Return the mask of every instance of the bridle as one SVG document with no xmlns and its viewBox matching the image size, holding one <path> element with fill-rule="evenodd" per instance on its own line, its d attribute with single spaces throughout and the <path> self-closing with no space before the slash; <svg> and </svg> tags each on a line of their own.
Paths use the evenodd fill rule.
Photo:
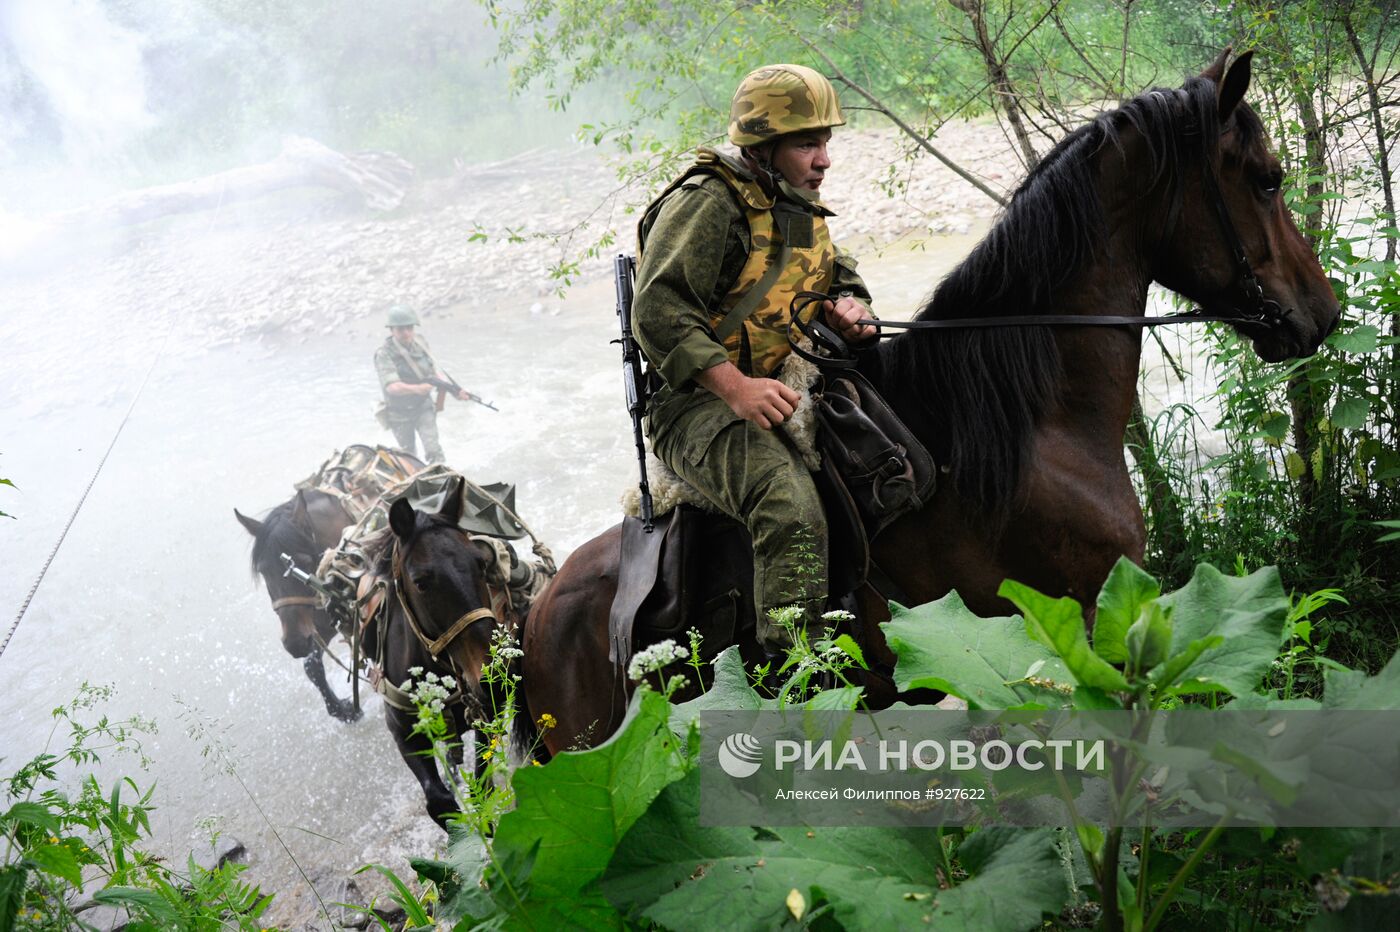
<svg viewBox="0 0 1400 932">
<path fill-rule="evenodd" d="M 284 607 L 305 606 L 319 609 L 323 607 L 322 598 L 318 596 L 287 596 L 272 600 L 272 610 L 279 613 Z"/>
<path fill-rule="evenodd" d="M 1239 283 L 1249 305 L 1247 309 L 1236 309 L 1241 316 L 1236 322 L 1253 323 L 1275 326 L 1282 322 L 1286 312 L 1277 302 L 1266 298 L 1233 222 L 1218 183 L 1217 173 L 1208 166 L 1202 175 L 1207 196 L 1214 206 L 1220 232 L 1234 263 Z"/>
<path fill-rule="evenodd" d="M 403 550 L 400 539 L 395 537 L 392 554 L 392 579 L 397 600 L 410 629 L 420 643 L 435 660 L 450 647 L 452 643 L 473 625 L 485 621 L 498 621 L 494 596 L 492 606 L 484 606 L 469 610 L 456 619 L 440 637 L 430 639 L 420 624 L 405 594 L 406 588 L 403 575 Z M 448 662 L 461 679 L 461 671 L 452 655 L 448 653 Z M 471 537 L 459 530 L 469 541 Z"/>
<path fill-rule="evenodd" d="M 1219 230 L 1232 259 L 1238 284 L 1246 299 L 1246 307 L 1237 306 L 1229 314 L 1213 314 L 1200 307 L 1176 314 L 1152 316 L 1048 314 L 905 321 L 858 320 L 858 324 L 876 328 L 876 339 L 893 338 L 899 333 L 886 333 L 885 328 L 896 331 L 1024 326 L 1132 326 L 1151 327 L 1183 323 L 1222 322 L 1236 325 L 1245 324 L 1273 328 L 1283 324 L 1286 312 L 1276 301 L 1266 298 L 1225 202 L 1211 161 L 1207 157 L 1202 175 L 1206 196 L 1212 202 Z M 824 368 L 845 369 L 857 366 L 856 354 L 843 338 L 814 314 L 805 322 L 801 316 L 813 303 L 832 300 L 832 296 L 805 290 L 795 296 L 790 306 L 789 343 L 794 353 Z M 1170 238 L 1179 215 L 1181 196 L 1178 191 L 1169 212 L 1165 241 Z M 828 355 L 821 355 L 802 347 L 790 332 L 794 325 L 811 341 L 812 348 L 824 350 Z"/>
<path fill-rule="evenodd" d="M 304 606 L 319 610 L 330 610 L 327 599 L 318 594 L 302 596 L 285 596 L 273 599 L 271 606 L 274 613 L 280 613 L 282 608 Z M 318 547 L 323 551 L 332 545 L 322 547 L 316 536 L 314 529 L 310 531 L 293 523 L 293 528 L 307 535 L 312 547 Z M 342 499 L 336 496 L 331 496 L 346 516 L 353 523 L 355 517 Z M 290 575 L 294 564 L 290 564 L 279 574 L 284 578 Z M 283 560 L 292 559 L 284 553 Z M 322 641 L 322 647 L 326 646 Z"/>
</svg>

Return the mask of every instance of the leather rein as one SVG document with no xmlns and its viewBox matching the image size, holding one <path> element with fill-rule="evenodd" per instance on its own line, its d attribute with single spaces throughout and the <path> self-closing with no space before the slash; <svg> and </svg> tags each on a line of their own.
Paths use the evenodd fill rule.
<svg viewBox="0 0 1400 932">
<path fill-rule="evenodd" d="M 471 626 L 479 621 L 496 621 L 496 593 L 492 592 L 491 605 L 478 608 L 462 614 L 439 638 L 430 638 L 424 631 L 403 593 L 403 550 L 398 537 L 393 538 L 393 594 L 399 601 L 399 607 L 413 634 L 434 660 Z M 448 661 L 461 681 L 461 670 L 456 669 L 456 663 L 449 654 Z M 510 599 L 510 592 L 504 599 Z"/>
<path fill-rule="evenodd" d="M 892 338 L 899 334 L 883 332 L 886 328 L 897 331 L 1025 326 L 1138 326 L 1149 327 L 1182 323 L 1216 322 L 1278 326 L 1287 314 L 1276 301 L 1266 299 L 1220 191 L 1215 171 L 1208 165 L 1202 173 L 1207 196 L 1213 204 L 1220 232 L 1236 268 L 1237 278 L 1246 300 L 1246 307 L 1236 307 L 1231 314 L 1212 314 L 1201 308 L 1170 315 L 1152 316 L 1047 314 L 903 321 L 859 320 L 857 324 L 876 327 L 876 339 Z M 804 359 L 829 368 L 848 368 L 857 365 L 854 353 L 832 327 L 813 317 L 804 322 L 800 314 L 815 302 L 831 300 L 829 295 L 808 291 L 799 293 L 792 301 L 789 327 L 795 325 L 811 340 L 813 347 L 823 348 L 831 355 L 822 356 L 805 349 L 789 336 L 791 348 Z M 1165 240 L 1170 238 L 1179 216 L 1180 196 L 1179 191 L 1170 210 Z"/>
</svg>

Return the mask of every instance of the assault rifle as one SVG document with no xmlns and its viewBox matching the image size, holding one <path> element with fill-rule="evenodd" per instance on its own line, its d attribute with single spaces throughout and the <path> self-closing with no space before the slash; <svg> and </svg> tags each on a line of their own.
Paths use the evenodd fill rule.
<svg viewBox="0 0 1400 932">
<path fill-rule="evenodd" d="M 327 653 L 351 675 L 353 706 L 357 719 L 361 711 L 359 686 L 360 652 L 360 628 L 353 594 L 339 591 L 320 578 L 297 567 L 295 558 L 284 552 L 279 555 L 286 568 L 282 576 L 298 580 L 318 595 L 325 602 L 323 606 L 343 632 L 348 627 L 350 632 L 347 636 L 351 646 L 351 660 L 348 668 L 327 649 Z M 322 648 L 327 646 L 321 642 Z"/>
<path fill-rule="evenodd" d="M 320 578 L 299 568 L 293 557 L 286 553 L 281 553 L 280 557 L 286 567 L 282 576 L 293 578 L 306 586 L 323 599 L 325 609 L 335 615 L 343 614 L 346 609 L 345 600 L 342 594 Z"/>
<path fill-rule="evenodd" d="M 640 474 L 639 485 L 640 509 L 644 530 L 650 534 L 654 527 L 653 504 L 648 482 L 642 424 L 648 398 L 647 375 L 643 367 L 643 356 L 634 336 L 632 326 L 633 278 L 635 271 L 635 258 L 619 253 L 614 260 L 615 287 L 617 302 L 616 308 L 622 337 L 612 342 L 620 344 L 623 352 L 624 383 L 628 412 L 631 418 Z"/>
<path fill-rule="evenodd" d="M 456 397 L 475 402 L 494 411 L 500 411 L 494 405 L 475 394 L 464 389 L 449 375 L 444 372 L 445 380 L 430 376 L 419 382 L 410 384 L 429 384 L 438 390 L 435 402 L 435 410 L 440 412 L 444 408 L 446 395 L 451 394 Z"/>
</svg>

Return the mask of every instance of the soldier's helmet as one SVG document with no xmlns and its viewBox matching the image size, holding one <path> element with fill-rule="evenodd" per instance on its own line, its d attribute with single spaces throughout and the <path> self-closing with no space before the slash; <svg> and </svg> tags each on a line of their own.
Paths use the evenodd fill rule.
<svg viewBox="0 0 1400 932">
<path fill-rule="evenodd" d="M 740 147 L 756 145 L 784 134 L 828 128 L 846 123 L 835 90 L 824 75 L 808 67 L 790 64 L 775 64 L 761 67 L 749 73 L 740 83 L 732 99 L 728 137 L 733 144 Z"/>
<path fill-rule="evenodd" d="M 395 305 L 390 308 L 387 315 L 386 327 L 410 326 L 418 326 L 420 322 L 415 312 L 411 309 L 403 305 Z"/>
</svg>

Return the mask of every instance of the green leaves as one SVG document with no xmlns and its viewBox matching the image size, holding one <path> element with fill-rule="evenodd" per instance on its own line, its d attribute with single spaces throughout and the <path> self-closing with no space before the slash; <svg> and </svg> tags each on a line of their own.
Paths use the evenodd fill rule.
<svg viewBox="0 0 1400 932">
<path fill-rule="evenodd" d="M 59 817 L 42 804 L 29 801 L 21 801 L 16 803 L 0 817 L 0 828 L 17 827 L 22 825 L 31 827 L 49 835 L 57 835 L 63 830 Z"/>
<path fill-rule="evenodd" d="M 1380 330 L 1377 326 L 1362 324 L 1345 331 L 1334 333 L 1326 339 L 1327 344 L 1345 353 L 1358 354 L 1365 354 L 1375 352 L 1379 347 Z"/>
<path fill-rule="evenodd" d="M 697 915 L 711 928 L 768 929 L 784 924 L 793 890 L 811 907 L 824 903 L 844 928 L 1024 929 L 1037 925 L 1045 912 L 1057 912 L 1067 898 L 1063 872 L 1051 832 L 997 829 L 978 831 L 958 850 L 959 861 L 970 877 L 951 889 L 939 890 L 939 834 L 927 829 L 869 828 L 698 828 L 700 781 L 694 774 L 667 788 L 624 840 L 600 885 L 607 897 L 633 921 L 648 920 L 670 928 L 694 928 Z"/>
<path fill-rule="evenodd" d="M 559 754 L 547 767 L 521 769 L 514 778 L 518 807 L 500 820 L 492 845 L 496 870 L 487 874 L 496 904 L 524 924 L 540 927 L 611 928 L 617 924 L 613 908 L 597 893 L 586 889 L 605 869 L 617 843 L 665 786 L 681 777 L 689 766 L 687 750 L 668 727 L 670 708 L 664 696 L 651 691 L 639 692 L 620 731 L 606 743 L 588 752 Z M 530 897 L 522 897 L 515 883 L 528 878 Z M 500 870 L 511 859 L 518 872 Z"/>
<path fill-rule="evenodd" d="M 1240 697 L 1254 692 L 1276 656 L 1284 634 L 1289 606 L 1276 570 L 1270 567 L 1243 578 L 1226 576 L 1207 564 L 1198 567 L 1189 584 L 1165 596 L 1154 579 L 1127 560 L 1118 561 L 1097 598 L 1098 613 L 1092 646 L 1085 631 L 1081 607 L 1073 598 L 1053 599 L 1014 581 L 1006 581 L 998 592 L 1023 612 L 1023 618 L 977 618 L 955 593 L 917 609 L 894 607 L 892 620 L 884 625 L 887 640 L 899 659 L 894 678 L 901 690 L 927 686 L 959 696 L 975 708 L 1015 708 L 1037 703 L 1064 704 L 1064 696 L 1072 695 L 1075 708 L 1121 708 L 1119 697 L 1146 696 L 1148 683 L 1156 690 L 1154 703 L 1178 693 L 1220 690 Z"/>
<path fill-rule="evenodd" d="M 144 916 L 161 925 L 168 927 L 175 925 L 179 917 L 176 911 L 166 899 L 153 890 L 127 886 L 112 886 L 96 892 L 93 897 L 95 902 L 104 905 L 127 909 L 138 915 Z"/>
<path fill-rule="evenodd" d="M 1144 605 L 1156 599 L 1160 594 L 1160 587 L 1155 579 L 1135 563 L 1124 557 L 1119 559 L 1111 571 L 1098 597 L 1093 646 L 1099 656 L 1112 663 L 1126 663 L 1128 656 L 1124 643 L 1127 631 L 1138 618 Z"/>
<path fill-rule="evenodd" d="M 1238 696 L 1254 692 L 1276 656 L 1283 638 L 1289 603 L 1275 567 L 1268 567 L 1242 578 L 1227 576 L 1207 564 L 1200 565 L 1186 587 L 1162 597 L 1159 603 L 1171 610 L 1172 628 L 1171 654 L 1175 656 L 1197 650 L 1195 643 L 1214 636 L 1222 639 L 1212 646 L 1200 648 L 1198 658 L 1182 671 L 1191 674 L 1180 691 L 1224 690 Z"/>
<path fill-rule="evenodd" d="M 7 932 L 14 928 L 15 920 L 22 906 L 27 874 L 27 870 L 19 865 L 7 865 L 0 868 L 0 930 Z"/>
<path fill-rule="evenodd" d="M 937 601 L 912 609 L 891 605 L 892 619 L 882 625 L 889 646 L 899 657 L 894 678 L 899 689 L 932 688 L 963 698 L 972 708 L 989 709 L 1016 708 L 1028 703 L 1062 700 L 1053 691 L 1029 684 L 1028 677 L 1071 685 L 1064 665 L 1050 649 L 1030 637 L 1022 620 L 1014 617 L 979 618 L 967 608 L 955 591 Z"/>
<path fill-rule="evenodd" d="M 710 689 L 694 699 L 676 706 L 679 721 L 685 721 L 699 716 L 703 711 L 714 710 L 755 711 L 763 709 L 773 709 L 778 707 L 776 700 L 763 699 L 751 687 L 737 648 L 730 647 L 720 653 L 713 662 L 714 678 Z"/>
<path fill-rule="evenodd" d="M 1024 614 L 1027 631 L 1038 640 L 1055 650 L 1070 672 L 1081 685 L 1108 691 L 1127 691 L 1129 686 L 1122 673 L 1094 652 L 1089 646 L 1081 606 L 1071 598 L 1052 599 L 1024 585 L 1008 580 L 998 589 L 998 594 L 1015 604 Z"/>
</svg>

